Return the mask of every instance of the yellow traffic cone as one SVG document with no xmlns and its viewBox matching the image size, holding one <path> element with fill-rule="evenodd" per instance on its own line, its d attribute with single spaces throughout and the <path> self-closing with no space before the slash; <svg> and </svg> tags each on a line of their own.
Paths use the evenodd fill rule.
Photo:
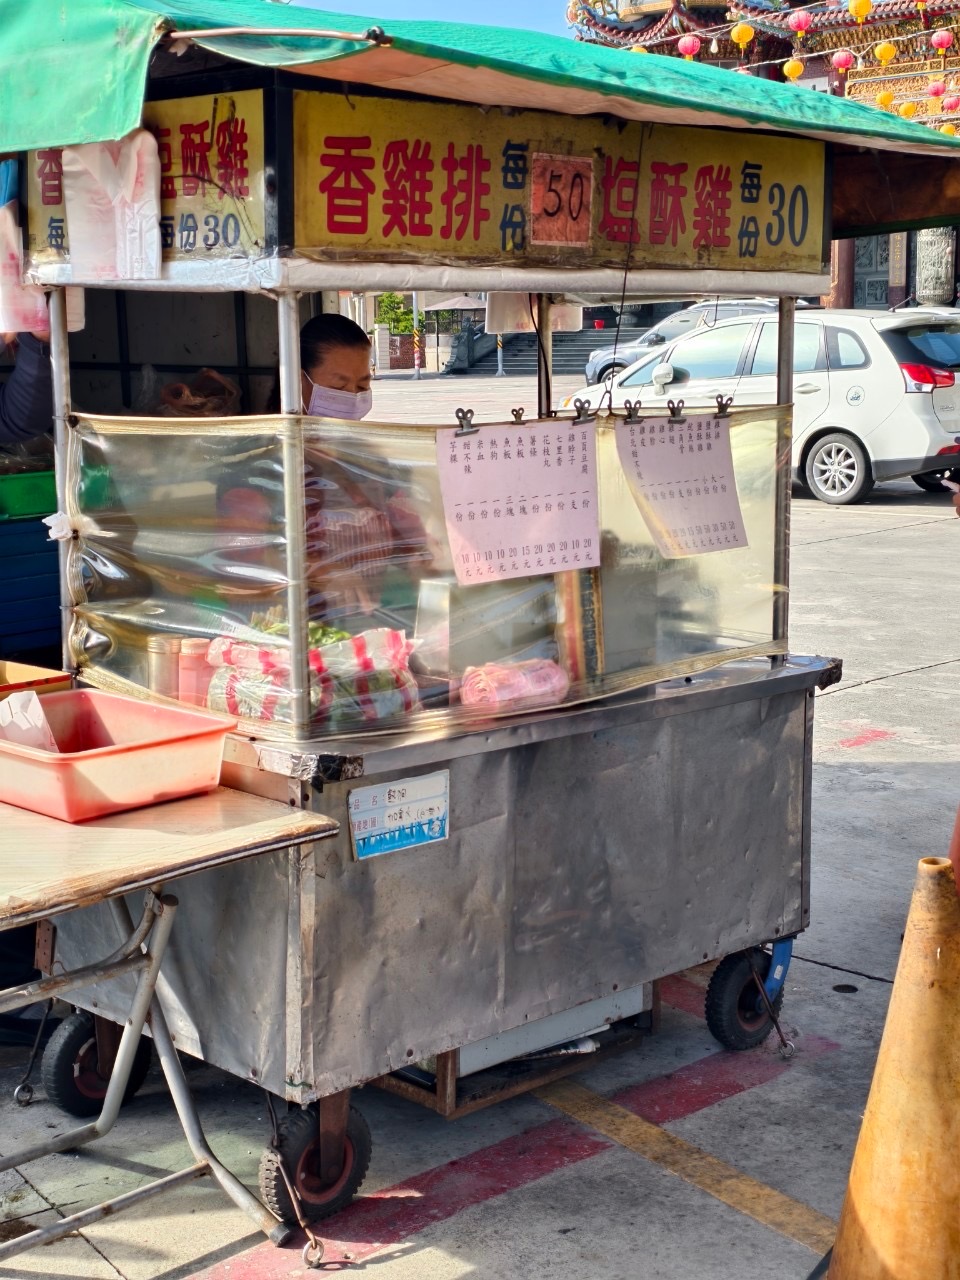
<svg viewBox="0 0 960 1280">
<path fill-rule="evenodd" d="M 829 1280 L 960 1280 L 960 902 L 950 860 L 927 857 L 921 860 L 882 1040 L 854 1158 L 828 1275 Z"/>
</svg>

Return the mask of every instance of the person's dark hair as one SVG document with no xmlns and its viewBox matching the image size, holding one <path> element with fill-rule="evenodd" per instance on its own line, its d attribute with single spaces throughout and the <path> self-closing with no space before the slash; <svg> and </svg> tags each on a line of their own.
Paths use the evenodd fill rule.
<svg viewBox="0 0 960 1280">
<path fill-rule="evenodd" d="M 370 342 L 364 330 L 351 319 L 336 313 L 324 313 L 310 319 L 302 326 L 300 334 L 300 355 L 301 367 L 306 370 L 322 362 L 328 351 L 334 347 L 359 348 L 369 348 Z"/>
<path fill-rule="evenodd" d="M 302 326 L 300 333 L 300 367 L 305 371 L 321 363 L 331 348 L 341 347 L 357 349 L 370 349 L 370 340 L 362 328 L 352 320 L 338 313 L 323 313 L 313 317 Z M 266 413 L 280 413 L 280 386 L 278 373 L 268 401 Z"/>
</svg>

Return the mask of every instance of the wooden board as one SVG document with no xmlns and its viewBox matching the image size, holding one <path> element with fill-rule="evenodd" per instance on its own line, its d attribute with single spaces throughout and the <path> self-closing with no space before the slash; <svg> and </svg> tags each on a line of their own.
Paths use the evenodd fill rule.
<svg viewBox="0 0 960 1280">
<path fill-rule="evenodd" d="M 330 819 L 232 789 L 221 788 L 211 793 L 106 817 L 83 824 L 70 824 L 0 803 L 0 929 L 5 929 L 234 860 L 336 834 L 339 826 Z"/>
</svg>

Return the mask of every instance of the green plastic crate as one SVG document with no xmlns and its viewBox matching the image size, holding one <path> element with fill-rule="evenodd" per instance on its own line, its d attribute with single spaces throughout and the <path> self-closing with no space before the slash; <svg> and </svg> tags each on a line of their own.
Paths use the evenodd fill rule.
<svg viewBox="0 0 960 1280">
<path fill-rule="evenodd" d="M 45 516 L 54 512 L 57 507 L 54 471 L 50 470 L 0 475 L 0 518 L 10 519 Z"/>
</svg>

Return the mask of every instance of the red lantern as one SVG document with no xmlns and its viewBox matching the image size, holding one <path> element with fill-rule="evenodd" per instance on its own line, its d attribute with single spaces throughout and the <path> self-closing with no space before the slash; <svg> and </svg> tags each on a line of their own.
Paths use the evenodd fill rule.
<svg viewBox="0 0 960 1280">
<path fill-rule="evenodd" d="M 947 112 L 956 112 L 960 106 L 960 97 L 954 95 L 943 98 L 943 109 Z"/>
<path fill-rule="evenodd" d="M 954 39 L 953 33 L 949 30 L 942 29 L 934 32 L 931 37 L 931 44 L 933 48 L 939 52 L 942 59 L 945 59 L 947 50 L 953 45 Z"/>
<path fill-rule="evenodd" d="M 791 13 L 788 19 L 788 26 L 797 36 L 799 40 L 803 39 L 804 33 L 808 30 L 812 23 L 812 17 L 810 13 L 804 10 L 799 10 Z"/>
<path fill-rule="evenodd" d="M 683 55 L 686 60 L 692 60 L 696 54 L 700 51 L 701 45 L 700 39 L 694 35 L 684 35 L 678 42 L 677 47 L 679 52 Z"/>
<path fill-rule="evenodd" d="M 854 65 L 855 58 L 852 52 L 848 50 L 840 50 L 833 54 L 831 61 L 834 68 L 842 75 Z"/>
<path fill-rule="evenodd" d="M 946 84 L 941 81 L 933 81 L 927 85 L 927 95 L 936 98 L 942 97 L 946 92 Z"/>
</svg>

